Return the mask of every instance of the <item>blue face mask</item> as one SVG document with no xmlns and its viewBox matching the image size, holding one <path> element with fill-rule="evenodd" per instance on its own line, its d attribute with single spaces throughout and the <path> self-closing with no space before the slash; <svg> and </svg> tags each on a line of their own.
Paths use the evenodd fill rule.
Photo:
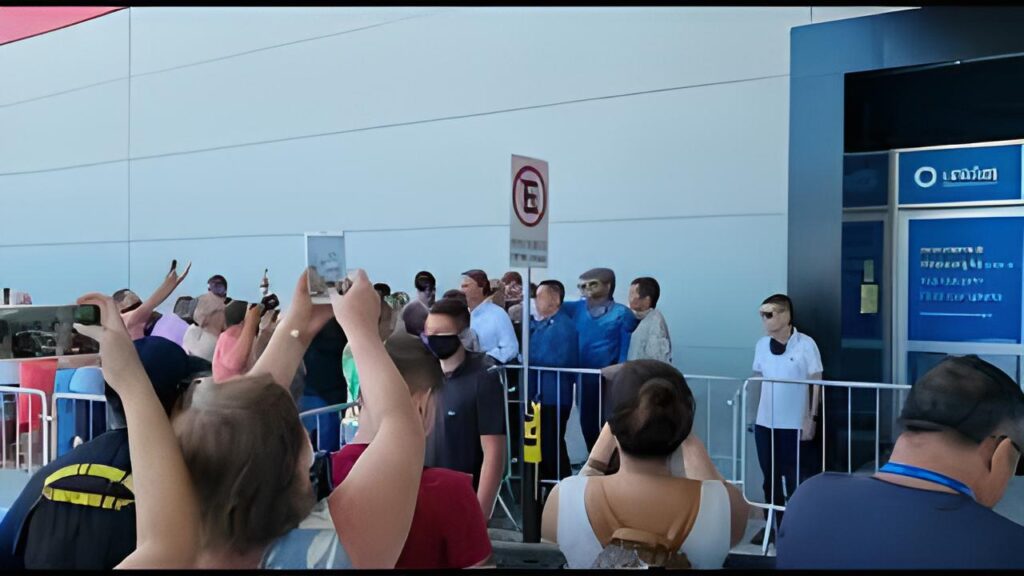
<svg viewBox="0 0 1024 576">
<path fill-rule="evenodd" d="M 227 290 L 226 286 L 220 283 L 212 282 L 208 284 L 208 291 L 222 298 L 226 296 Z"/>
</svg>

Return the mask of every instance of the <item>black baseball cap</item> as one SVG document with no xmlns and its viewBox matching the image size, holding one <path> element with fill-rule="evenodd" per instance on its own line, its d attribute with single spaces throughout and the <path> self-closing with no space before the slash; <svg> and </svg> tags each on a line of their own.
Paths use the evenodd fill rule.
<svg viewBox="0 0 1024 576">
<path fill-rule="evenodd" d="M 158 398 L 165 411 L 170 414 L 179 397 L 190 381 L 189 357 L 179 345 L 167 339 L 157 336 L 147 336 L 133 342 L 141 363 L 155 390 Z M 104 390 L 109 405 L 116 411 L 123 414 L 123 404 L 118 394 L 107 383 Z"/>
<path fill-rule="evenodd" d="M 900 415 L 899 422 L 906 429 L 912 431 L 936 431 L 953 430 L 978 444 L 1000 429 L 1012 441 L 1019 453 L 1024 445 L 1024 391 L 1003 371 L 975 355 L 948 356 L 913 384 Z M 1024 476 L 1024 458 L 1020 459 L 1015 475 Z"/>
</svg>

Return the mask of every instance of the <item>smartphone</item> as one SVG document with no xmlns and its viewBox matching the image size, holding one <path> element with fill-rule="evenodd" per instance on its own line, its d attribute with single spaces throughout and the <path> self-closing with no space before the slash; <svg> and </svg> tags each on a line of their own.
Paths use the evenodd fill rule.
<svg viewBox="0 0 1024 576">
<path fill-rule="evenodd" d="M 74 322 L 83 325 L 98 325 L 101 323 L 100 314 L 100 308 L 96 305 L 80 305 L 75 307 L 74 316 Z"/>
<path fill-rule="evenodd" d="M 306 262 L 309 269 L 308 276 L 308 288 L 313 304 L 330 303 L 329 294 L 331 290 L 339 292 L 346 275 L 345 242 L 343 233 L 317 232 L 307 232 L 305 236 Z"/>
<path fill-rule="evenodd" d="M 0 306 L 0 360 L 54 357 L 99 353 L 99 344 L 95 340 L 74 331 L 73 324 L 77 322 L 84 324 L 98 324 L 100 319 L 98 308 L 93 305 L 79 306 L 75 305 L 47 306 L 21 305 L 17 306 Z"/>
</svg>

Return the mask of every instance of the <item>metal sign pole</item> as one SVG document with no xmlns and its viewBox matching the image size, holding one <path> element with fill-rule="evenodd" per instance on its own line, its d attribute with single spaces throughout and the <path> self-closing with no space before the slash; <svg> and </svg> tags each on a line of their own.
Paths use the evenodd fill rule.
<svg viewBox="0 0 1024 576">
<path fill-rule="evenodd" d="M 522 491 L 523 543 L 540 543 L 541 509 L 539 467 L 541 457 L 540 448 L 540 419 L 539 406 L 532 403 L 527 392 L 529 385 L 529 331 L 531 317 L 530 304 L 530 287 L 532 280 L 532 269 L 527 267 L 526 296 L 522 319 L 523 331 L 522 365 L 523 381 L 521 387 L 522 410 L 529 410 L 531 417 L 523 429 L 523 476 Z M 534 443 L 532 451 L 527 448 L 528 435 L 527 430 L 538 432 L 528 440 Z M 532 457 L 527 457 L 528 449 Z"/>
</svg>

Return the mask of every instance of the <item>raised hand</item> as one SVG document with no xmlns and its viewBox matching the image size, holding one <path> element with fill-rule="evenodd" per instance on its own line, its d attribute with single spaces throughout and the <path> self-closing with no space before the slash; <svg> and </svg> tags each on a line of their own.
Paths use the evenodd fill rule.
<svg viewBox="0 0 1024 576">
<path fill-rule="evenodd" d="M 282 326 L 286 326 L 288 331 L 299 330 L 299 340 L 308 344 L 330 319 L 332 314 L 331 306 L 327 304 L 313 304 L 309 293 L 307 279 L 311 269 L 307 268 L 299 277 L 293 295 L 291 305 L 284 315 Z"/>
<path fill-rule="evenodd" d="M 88 293 L 77 300 L 77 305 L 95 305 L 99 307 L 101 324 L 97 325 L 84 325 L 75 323 L 74 327 L 76 331 L 97 341 L 100 345 L 100 358 L 104 379 L 120 396 L 134 387 L 147 387 L 152 391 L 152 386 L 143 368 L 128 331 L 113 299 L 109 296 L 99 293 Z"/>
<path fill-rule="evenodd" d="M 330 293 L 331 305 L 335 317 L 345 331 L 371 330 L 373 334 L 378 332 L 378 320 L 380 315 L 381 297 L 373 288 L 364 270 L 358 269 L 351 272 L 347 278 L 351 283 L 343 295 L 334 292 Z"/>
</svg>

